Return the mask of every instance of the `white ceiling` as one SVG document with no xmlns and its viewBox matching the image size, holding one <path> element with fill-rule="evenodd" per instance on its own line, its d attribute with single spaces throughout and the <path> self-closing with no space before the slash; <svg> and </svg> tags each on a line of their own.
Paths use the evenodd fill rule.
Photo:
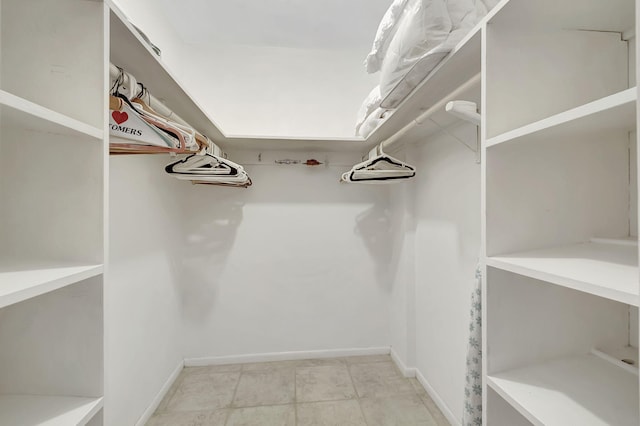
<svg viewBox="0 0 640 426">
<path fill-rule="evenodd" d="M 392 0 L 192 0 L 159 0 L 156 5 L 172 24 L 176 33 L 187 43 L 196 45 L 213 43 L 324 49 L 355 48 L 366 51 L 372 43 L 378 24 Z"/>
</svg>

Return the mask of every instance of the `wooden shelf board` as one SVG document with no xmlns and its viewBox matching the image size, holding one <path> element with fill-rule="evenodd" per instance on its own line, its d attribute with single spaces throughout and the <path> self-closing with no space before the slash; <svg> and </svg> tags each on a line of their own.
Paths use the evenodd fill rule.
<svg viewBox="0 0 640 426">
<path fill-rule="evenodd" d="M 618 32 L 623 32 L 635 27 L 635 0 L 583 0 L 559 2 L 552 0 L 504 0 L 495 7 L 495 13 L 488 21 L 490 25 L 496 24 L 518 28 L 565 29 Z"/>
<path fill-rule="evenodd" d="M 0 308 L 8 306 L 58 289 L 101 274 L 103 270 L 103 265 L 85 265 L 65 263 L 43 262 L 31 262 L 13 261 L 3 259 L 0 263 Z"/>
<path fill-rule="evenodd" d="M 634 87 L 567 111 L 558 114 L 491 138 L 486 141 L 487 147 L 508 143 L 525 141 L 535 143 L 533 142 L 584 134 L 591 134 L 599 131 L 621 129 L 632 131 L 636 126 L 636 109 L 637 89 Z"/>
<path fill-rule="evenodd" d="M 638 404 L 638 376 L 593 355 L 588 355 L 561 359 L 487 376 L 488 385 L 532 423 L 537 426 L 594 425 L 610 425 L 628 426 L 640 424 Z"/>
<path fill-rule="evenodd" d="M 84 426 L 103 408 L 103 398 L 91 398 L 23 395 L 0 395 L 0 423 L 4 425 L 36 426 Z"/>
<path fill-rule="evenodd" d="M 493 267 L 595 295 L 635 306 L 639 304 L 638 267 L 638 245 L 616 244 L 602 242 L 583 243 L 498 256 L 493 256 L 486 259 L 487 265 Z"/>
<path fill-rule="evenodd" d="M 50 133 L 73 136 L 87 136 L 99 140 L 103 140 L 104 131 L 94 127 L 14 95 L 5 91 L 0 90 L 0 113 L 3 126 L 12 126 L 44 133 Z"/>
</svg>

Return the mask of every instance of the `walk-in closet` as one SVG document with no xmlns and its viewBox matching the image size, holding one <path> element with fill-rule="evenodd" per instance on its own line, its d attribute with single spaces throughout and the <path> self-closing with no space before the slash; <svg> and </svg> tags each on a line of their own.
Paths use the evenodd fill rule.
<svg viewBox="0 0 640 426">
<path fill-rule="evenodd" d="M 602 426 L 640 425 L 639 333 L 638 175 L 637 2 L 633 0 L 333 0 L 322 2 L 251 0 L 233 2 L 185 0 L 0 0 L 0 426 Z"/>
</svg>

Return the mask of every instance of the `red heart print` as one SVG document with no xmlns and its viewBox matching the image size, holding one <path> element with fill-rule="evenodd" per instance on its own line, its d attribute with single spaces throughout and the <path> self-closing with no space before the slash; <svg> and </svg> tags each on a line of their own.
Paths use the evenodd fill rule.
<svg viewBox="0 0 640 426">
<path fill-rule="evenodd" d="M 112 116 L 114 120 L 117 124 L 121 124 L 129 119 L 127 112 L 113 111 Z"/>
</svg>

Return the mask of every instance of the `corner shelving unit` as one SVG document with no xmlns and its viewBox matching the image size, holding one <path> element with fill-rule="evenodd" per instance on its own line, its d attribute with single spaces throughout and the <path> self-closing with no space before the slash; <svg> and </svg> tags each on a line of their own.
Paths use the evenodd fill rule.
<svg viewBox="0 0 640 426">
<path fill-rule="evenodd" d="M 636 0 L 540 2 L 503 0 L 485 24 L 483 36 L 482 150 L 483 282 L 484 425 L 640 425 L 640 406 L 638 368 L 638 307 L 640 300 L 640 278 L 638 256 L 637 107 L 635 18 Z"/>
<path fill-rule="evenodd" d="M 45 425 L 49 426 L 102 425 L 104 367 L 103 362 L 103 296 L 104 248 L 106 123 L 104 113 L 106 98 L 104 35 L 106 9 L 104 3 L 79 0 L 36 1 L 2 0 L 0 22 L 0 197 L 0 361 L 0 424 L 25 426 Z"/>
</svg>

